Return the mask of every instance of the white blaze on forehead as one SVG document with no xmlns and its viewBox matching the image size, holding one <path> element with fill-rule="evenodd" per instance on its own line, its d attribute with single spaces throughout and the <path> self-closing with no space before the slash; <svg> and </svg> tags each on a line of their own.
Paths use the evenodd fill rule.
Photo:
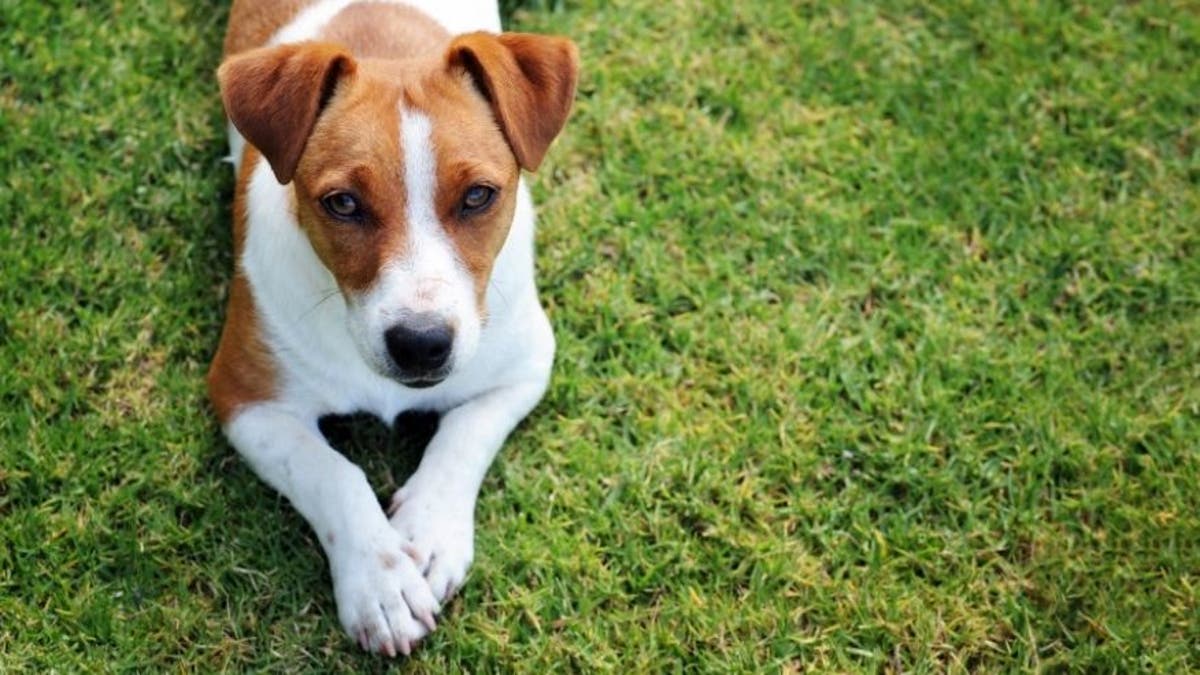
<svg viewBox="0 0 1200 675">
<path fill-rule="evenodd" d="M 420 111 L 402 108 L 398 109 L 403 165 L 403 180 L 406 198 L 405 226 L 406 244 L 393 259 L 385 262 L 379 288 L 388 306 L 384 312 L 435 312 L 456 324 L 464 320 L 462 314 L 474 306 L 472 277 L 461 262 L 456 249 L 437 213 L 437 163 L 433 145 L 431 119 Z"/>
<path fill-rule="evenodd" d="M 411 276 L 405 282 L 415 285 L 415 302 L 423 305 L 429 303 L 432 295 L 439 295 L 439 286 L 459 283 L 464 271 L 459 263 L 453 244 L 444 229 L 436 211 L 437 173 L 436 160 L 432 143 L 432 124 L 430 118 L 420 112 L 401 108 L 399 112 L 406 198 L 407 246 L 399 260 L 394 261 Z M 438 307 L 413 308 L 427 310 Z M 445 297 L 443 303 L 451 300 Z"/>
<path fill-rule="evenodd" d="M 436 223 L 437 219 L 434 201 L 436 190 L 436 160 L 433 153 L 431 133 L 431 123 L 428 117 L 418 112 L 400 109 L 401 129 L 401 140 L 404 162 L 404 178 L 407 196 L 407 212 L 410 228 L 421 228 Z"/>
</svg>

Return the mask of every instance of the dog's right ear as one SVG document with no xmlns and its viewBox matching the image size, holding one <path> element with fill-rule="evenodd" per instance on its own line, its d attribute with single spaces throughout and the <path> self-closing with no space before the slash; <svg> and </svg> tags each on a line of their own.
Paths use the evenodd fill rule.
<svg viewBox="0 0 1200 675">
<path fill-rule="evenodd" d="M 243 137 L 258 149 L 266 159 L 281 184 L 290 182 L 318 116 L 344 78 L 352 76 L 356 69 L 356 62 L 343 47 L 327 43 L 307 42 L 254 49 L 229 58 L 220 67 L 217 73 L 226 114 Z"/>
</svg>

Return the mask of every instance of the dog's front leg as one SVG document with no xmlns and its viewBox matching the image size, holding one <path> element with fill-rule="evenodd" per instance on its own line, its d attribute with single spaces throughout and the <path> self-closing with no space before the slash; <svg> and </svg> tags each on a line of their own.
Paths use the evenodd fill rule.
<svg viewBox="0 0 1200 675">
<path fill-rule="evenodd" d="M 347 632 L 366 649 L 394 655 L 398 651 L 408 654 L 413 643 L 432 630 L 439 606 L 429 586 L 409 556 L 404 554 L 402 537 L 391 528 L 361 469 L 330 447 L 313 424 L 306 424 L 295 416 L 270 404 L 256 404 L 237 413 L 225 426 L 228 438 L 259 476 L 286 497 L 313 528 L 325 550 L 330 565 L 340 621 Z"/>
<path fill-rule="evenodd" d="M 435 596 L 444 603 L 462 584 L 473 558 L 474 507 L 484 475 L 506 437 L 543 395 L 546 385 L 545 380 L 494 389 L 443 414 L 438 430 L 430 442 L 418 469 L 394 495 L 390 509 L 392 524 L 405 540 L 405 549 L 421 568 Z"/>
</svg>

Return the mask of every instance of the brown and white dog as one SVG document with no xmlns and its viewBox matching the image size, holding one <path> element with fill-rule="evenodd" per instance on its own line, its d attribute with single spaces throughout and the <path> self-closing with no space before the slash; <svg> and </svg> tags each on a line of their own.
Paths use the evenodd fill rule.
<svg viewBox="0 0 1200 675">
<path fill-rule="evenodd" d="M 553 358 L 554 337 L 536 294 L 533 271 L 533 206 L 519 172 L 536 168 L 568 117 L 577 78 L 577 49 L 565 38 L 501 33 L 498 7 L 487 0 L 235 0 L 219 74 L 237 180 L 234 214 L 235 261 L 226 322 L 208 379 L 211 398 L 227 437 L 259 476 L 289 499 L 315 531 L 328 557 L 341 624 L 363 648 L 388 654 L 405 653 L 435 626 L 434 616 L 463 581 L 473 557 L 474 506 L 484 474 L 507 435 L 544 394 Z M 442 418 L 416 473 L 395 494 L 386 515 L 361 469 L 330 447 L 316 426 L 321 415 L 367 411 L 389 421 L 409 409 L 438 411 Z"/>
</svg>

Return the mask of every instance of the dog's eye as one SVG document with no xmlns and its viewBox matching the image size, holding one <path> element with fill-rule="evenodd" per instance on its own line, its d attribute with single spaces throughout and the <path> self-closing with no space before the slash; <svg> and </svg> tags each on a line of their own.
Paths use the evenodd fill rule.
<svg viewBox="0 0 1200 675">
<path fill-rule="evenodd" d="M 473 215 L 481 212 L 488 208 L 494 200 L 496 193 L 494 188 L 484 185 L 474 185 L 467 189 L 462 198 L 460 209 L 462 215 L 467 216 Z"/>
<path fill-rule="evenodd" d="M 334 192 L 327 195 L 321 199 L 321 204 L 330 215 L 336 218 L 344 220 L 356 220 L 360 218 L 362 214 L 360 206 L 357 199 L 351 194 L 347 192 Z"/>
</svg>

